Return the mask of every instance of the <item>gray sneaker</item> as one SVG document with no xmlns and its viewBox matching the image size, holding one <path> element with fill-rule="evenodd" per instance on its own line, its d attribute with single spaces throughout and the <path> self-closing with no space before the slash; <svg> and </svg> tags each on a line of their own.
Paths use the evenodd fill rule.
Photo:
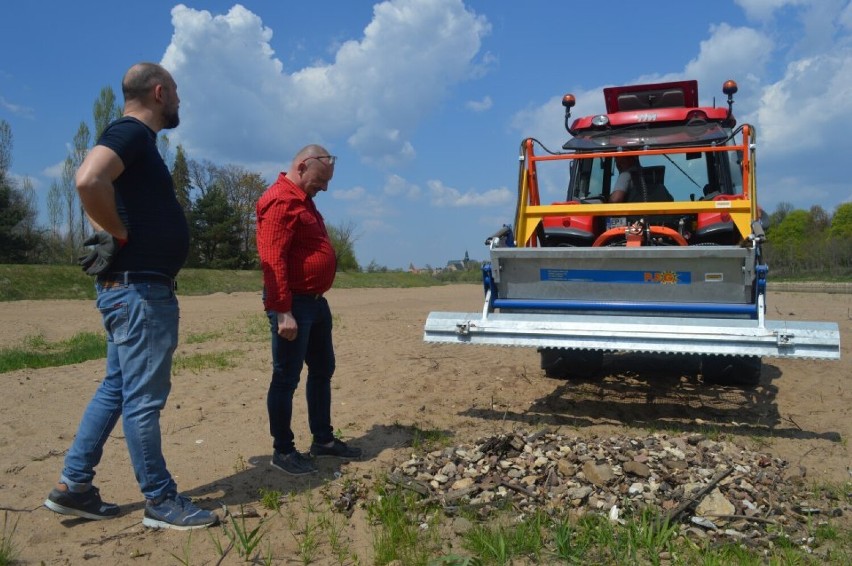
<svg viewBox="0 0 852 566">
<path fill-rule="evenodd" d="M 296 451 L 286 454 L 274 451 L 270 464 L 274 467 L 288 474 L 296 476 L 305 475 L 317 472 L 318 468 L 310 458 Z"/>
<path fill-rule="evenodd" d="M 180 530 L 186 530 L 210 527 L 218 523 L 218 516 L 214 513 L 202 509 L 193 504 L 189 498 L 178 494 L 173 494 L 167 496 L 158 502 L 147 501 L 143 517 L 143 525 L 152 528 L 164 528 Z"/>
</svg>

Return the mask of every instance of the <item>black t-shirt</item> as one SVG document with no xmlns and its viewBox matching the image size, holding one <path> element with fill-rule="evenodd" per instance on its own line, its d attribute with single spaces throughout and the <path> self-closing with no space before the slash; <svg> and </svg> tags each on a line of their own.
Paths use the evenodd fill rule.
<svg viewBox="0 0 852 566">
<path fill-rule="evenodd" d="M 129 235 L 127 245 L 121 249 L 110 269 L 111 272 L 130 271 L 156 272 L 175 277 L 186 260 L 189 246 L 189 231 L 185 215 L 176 197 L 172 177 L 157 148 L 156 133 L 139 120 L 129 117 L 124 117 L 110 124 L 104 131 L 97 143 L 113 150 L 121 159 L 125 168 L 121 175 L 114 181 L 118 214 L 127 227 Z"/>
</svg>

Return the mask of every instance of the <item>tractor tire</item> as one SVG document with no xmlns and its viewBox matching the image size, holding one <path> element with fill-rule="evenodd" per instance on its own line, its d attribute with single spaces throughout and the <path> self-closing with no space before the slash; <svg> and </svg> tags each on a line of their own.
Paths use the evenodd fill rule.
<svg viewBox="0 0 852 566">
<path fill-rule="evenodd" d="M 746 389 L 753 388 L 759 385 L 762 366 L 762 361 L 760 357 L 748 356 L 703 356 L 701 362 L 701 371 L 704 383 L 708 384 L 740 387 Z"/>
<path fill-rule="evenodd" d="M 574 350 L 554 348 L 539 348 L 540 358 L 540 366 L 548 378 L 567 379 L 574 378 L 587 379 L 597 377 L 602 366 L 603 360 L 603 351 L 587 350 Z"/>
</svg>

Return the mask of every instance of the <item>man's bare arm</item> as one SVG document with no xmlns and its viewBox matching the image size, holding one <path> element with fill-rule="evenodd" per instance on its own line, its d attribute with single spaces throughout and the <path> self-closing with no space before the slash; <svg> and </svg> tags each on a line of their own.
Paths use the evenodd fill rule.
<svg viewBox="0 0 852 566">
<path fill-rule="evenodd" d="M 124 164 L 117 154 L 112 150 L 104 146 L 96 145 L 87 155 L 76 174 L 76 184 L 81 203 L 91 223 L 96 230 L 104 230 L 120 240 L 126 240 L 128 236 L 127 229 L 117 212 L 113 182 L 124 170 Z"/>
</svg>

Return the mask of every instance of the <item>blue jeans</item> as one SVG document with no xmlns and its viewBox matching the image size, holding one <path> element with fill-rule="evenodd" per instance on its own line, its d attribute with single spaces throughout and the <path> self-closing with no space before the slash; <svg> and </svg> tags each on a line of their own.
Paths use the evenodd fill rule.
<svg viewBox="0 0 852 566">
<path fill-rule="evenodd" d="M 293 397 L 298 385 L 303 364 L 308 366 L 306 392 L 309 426 L 315 443 L 328 443 L 334 439 L 331 421 L 331 379 L 335 369 L 335 359 L 332 340 L 332 315 L 326 298 L 295 294 L 293 298 L 292 313 L 298 325 L 297 338 L 291 342 L 278 336 L 277 313 L 268 311 L 271 333 L 273 371 L 267 399 L 270 427 L 274 450 L 285 454 L 295 451 L 294 435 L 291 428 Z"/>
<path fill-rule="evenodd" d="M 85 491 L 91 485 L 107 439 L 120 417 L 134 472 L 142 493 L 148 500 L 158 500 L 164 496 L 177 492 L 177 487 L 167 468 L 161 447 L 160 412 L 164 407 L 170 391 L 172 357 L 178 341 L 179 312 L 178 301 L 171 286 L 165 283 L 121 284 L 107 289 L 97 284 L 97 307 L 101 312 L 107 335 L 106 375 L 84 412 L 77 434 L 66 456 L 60 481 L 68 486 L 71 491 Z"/>
</svg>

